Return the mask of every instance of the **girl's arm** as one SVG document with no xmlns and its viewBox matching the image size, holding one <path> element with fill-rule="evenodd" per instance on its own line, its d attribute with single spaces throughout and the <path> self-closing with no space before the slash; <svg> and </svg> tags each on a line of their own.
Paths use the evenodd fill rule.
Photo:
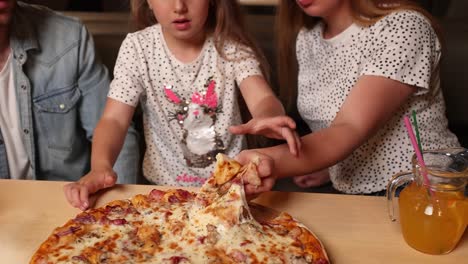
<svg viewBox="0 0 468 264">
<path fill-rule="evenodd" d="M 95 130 L 93 139 L 91 161 L 91 170 L 113 169 L 112 168 L 122 148 L 127 131 L 131 123 L 135 108 L 131 106 L 108 97 L 103 114 Z"/>
<path fill-rule="evenodd" d="M 393 80 L 376 76 L 363 76 L 357 82 L 341 107 L 330 127 L 302 137 L 302 147 L 298 157 L 291 156 L 286 145 L 281 145 L 269 148 L 255 150 L 270 157 L 274 160 L 274 169 L 270 168 L 275 177 L 284 177 L 302 175 L 317 171 L 331 166 L 344 159 L 353 151 L 367 140 L 390 119 L 415 91 L 415 87 Z M 239 159 L 244 160 L 243 155 L 252 157 L 251 150 L 241 153 Z"/>
<path fill-rule="evenodd" d="M 106 104 L 103 114 L 95 129 L 92 146 L 91 163 L 91 171 L 77 182 L 68 184 L 64 186 L 65 195 L 68 201 L 75 207 L 85 210 L 90 206 L 89 195 L 94 193 L 101 189 L 112 186 L 116 183 L 117 176 L 113 170 L 113 166 L 122 148 L 126 134 L 131 122 L 135 108 L 126 104 L 120 102 L 113 99 L 108 98 Z"/>
<path fill-rule="evenodd" d="M 285 111 L 282 104 L 277 98 L 266 81 L 262 76 L 258 75 L 254 75 L 247 78 L 242 81 L 240 85 L 240 90 L 242 95 L 253 118 L 257 118 L 272 117 L 278 116 L 285 115 Z"/>
<path fill-rule="evenodd" d="M 277 98 L 264 78 L 259 75 L 255 75 L 246 78 L 241 82 L 240 87 L 241 93 L 252 116 L 252 120 L 245 124 L 231 127 L 229 132 L 236 134 L 256 134 L 277 139 L 285 139 L 289 145 L 289 150 L 293 155 L 297 155 L 301 145 L 299 137 L 295 132 L 296 124 L 291 118 L 285 115 L 285 111 L 282 104 Z"/>
</svg>

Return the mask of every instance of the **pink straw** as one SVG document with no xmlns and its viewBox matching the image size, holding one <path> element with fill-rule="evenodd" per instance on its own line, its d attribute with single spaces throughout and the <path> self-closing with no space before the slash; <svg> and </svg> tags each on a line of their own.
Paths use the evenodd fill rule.
<svg viewBox="0 0 468 264">
<path fill-rule="evenodd" d="M 428 187 L 430 183 L 427 175 L 427 171 L 422 154 L 418 146 L 416 138 L 412 127 L 411 122 L 408 116 L 404 116 L 404 122 L 409 136 L 413 147 L 415 151 L 418 162 L 421 168 L 421 172 L 423 176 L 424 182 Z M 432 190 L 430 190 L 431 192 L 432 194 Z"/>
</svg>

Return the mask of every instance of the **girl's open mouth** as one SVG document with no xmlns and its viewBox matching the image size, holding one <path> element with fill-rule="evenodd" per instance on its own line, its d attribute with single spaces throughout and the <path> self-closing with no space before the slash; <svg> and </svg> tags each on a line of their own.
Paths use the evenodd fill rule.
<svg viewBox="0 0 468 264">
<path fill-rule="evenodd" d="M 190 22 L 192 22 L 188 19 L 176 19 L 178 20 L 174 20 L 173 24 L 175 25 L 176 29 L 181 30 L 185 30 L 189 28 L 190 26 Z"/>
</svg>

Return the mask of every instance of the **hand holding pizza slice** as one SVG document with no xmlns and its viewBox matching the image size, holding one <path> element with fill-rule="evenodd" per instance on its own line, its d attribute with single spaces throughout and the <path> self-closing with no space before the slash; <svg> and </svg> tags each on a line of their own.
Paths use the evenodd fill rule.
<svg viewBox="0 0 468 264">
<path fill-rule="evenodd" d="M 244 164 L 255 164 L 255 168 L 256 174 L 260 180 L 260 184 L 257 182 L 246 181 L 245 191 L 248 196 L 254 196 L 262 193 L 271 190 L 274 185 L 276 181 L 276 177 L 274 173 L 274 162 L 272 158 L 266 155 L 254 150 L 244 150 L 238 154 L 235 158 L 239 163 Z M 252 170 L 248 170 L 251 172 Z"/>
</svg>

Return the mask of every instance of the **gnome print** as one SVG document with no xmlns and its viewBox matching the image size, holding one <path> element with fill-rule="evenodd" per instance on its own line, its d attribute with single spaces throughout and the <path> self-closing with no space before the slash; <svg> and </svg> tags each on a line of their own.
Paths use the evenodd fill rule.
<svg viewBox="0 0 468 264">
<path fill-rule="evenodd" d="M 185 158 L 189 166 L 202 168 L 211 164 L 215 159 L 216 154 L 221 152 L 225 149 L 223 143 L 218 136 L 215 130 L 216 114 L 220 112 L 218 103 L 218 99 L 215 90 L 216 82 L 209 77 L 206 86 L 206 93 L 194 92 L 189 100 L 182 98 L 174 91 L 172 86 L 165 86 L 164 91 L 167 99 L 177 106 L 177 111 L 170 113 L 171 120 L 176 120 L 184 131 L 184 135 L 182 140 Z"/>
</svg>

